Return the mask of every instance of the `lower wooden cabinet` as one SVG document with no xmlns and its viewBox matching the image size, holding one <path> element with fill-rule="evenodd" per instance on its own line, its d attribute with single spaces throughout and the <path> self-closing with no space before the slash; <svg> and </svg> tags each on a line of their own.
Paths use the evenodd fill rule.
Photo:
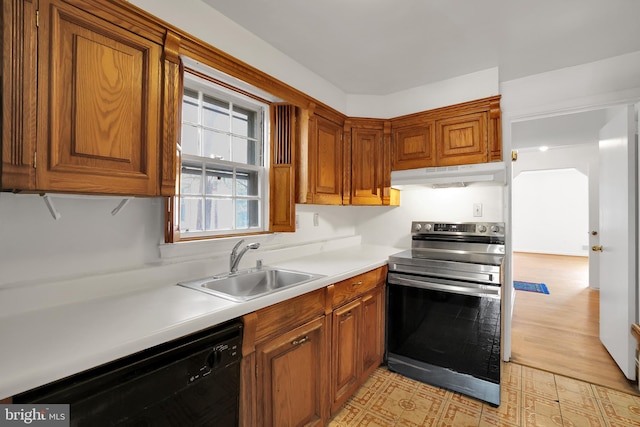
<svg viewBox="0 0 640 427">
<path fill-rule="evenodd" d="M 241 426 L 323 426 L 329 420 L 330 414 L 338 410 L 366 379 L 382 362 L 384 347 L 384 290 L 387 270 L 384 266 L 329 286 L 259 310 L 244 316 L 244 331 L 241 388 Z"/>
<path fill-rule="evenodd" d="M 331 392 L 332 400 L 331 409 L 332 413 L 356 390 L 359 382 L 361 365 L 358 349 L 362 320 L 362 305 L 359 299 L 338 309 L 333 312 L 332 353 Z"/>
<path fill-rule="evenodd" d="M 379 286 L 374 290 L 333 311 L 332 352 L 331 393 L 331 414 L 335 413 L 377 367 L 382 363 L 384 347 L 384 313 L 383 294 L 384 286 Z"/>
<path fill-rule="evenodd" d="M 361 380 L 366 379 L 373 371 L 379 367 L 383 360 L 384 352 L 384 299 L 385 291 L 383 282 L 376 292 L 366 295 L 362 297 L 362 322 L 360 346 L 362 367 Z"/>
<path fill-rule="evenodd" d="M 327 371 L 325 366 L 327 351 L 325 340 L 326 333 L 325 316 L 297 328 L 256 348 L 257 368 L 258 414 L 257 423 L 262 426 L 323 426 L 326 420 L 326 412 L 324 400 L 327 393 Z"/>
</svg>

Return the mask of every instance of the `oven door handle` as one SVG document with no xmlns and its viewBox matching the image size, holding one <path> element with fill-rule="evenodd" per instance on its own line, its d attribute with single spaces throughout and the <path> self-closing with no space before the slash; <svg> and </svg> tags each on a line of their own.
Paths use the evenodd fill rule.
<svg viewBox="0 0 640 427">
<path fill-rule="evenodd" d="M 493 298 L 494 299 L 500 299 L 500 287 L 496 286 L 481 285 L 471 286 L 463 286 L 448 284 L 444 284 L 423 280 L 418 280 L 395 274 L 388 274 L 388 283 L 391 284 L 432 290 L 459 294 L 472 296 Z"/>
</svg>

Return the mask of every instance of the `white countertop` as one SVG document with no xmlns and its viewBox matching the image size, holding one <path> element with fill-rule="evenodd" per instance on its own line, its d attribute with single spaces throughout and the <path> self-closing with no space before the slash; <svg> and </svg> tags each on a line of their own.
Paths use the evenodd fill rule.
<svg viewBox="0 0 640 427">
<path fill-rule="evenodd" d="M 11 396 L 145 349 L 223 322 L 387 264 L 388 255 L 398 252 L 398 248 L 379 246 L 359 245 L 276 262 L 268 265 L 325 275 L 323 278 L 246 302 L 238 303 L 177 285 L 166 285 L 137 289 L 106 296 L 14 314 L 0 318 L 0 399 Z"/>
</svg>

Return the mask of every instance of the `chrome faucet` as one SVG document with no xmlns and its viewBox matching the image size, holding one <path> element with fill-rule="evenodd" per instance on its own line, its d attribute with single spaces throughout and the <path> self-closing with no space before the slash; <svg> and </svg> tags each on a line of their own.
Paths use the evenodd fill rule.
<svg viewBox="0 0 640 427">
<path fill-rule="evenodd" d="M 239 248 L 244 242 L 244 238 L 238 242 L 236 244 L 233 248 L 230 257 L 230 273 L 232 274 L 236 273 L 238 269 L 238 265 L 241 259 L 248 250 L 253 249 L 257 249 L 260 247 L 260 243 L 251 243 L 247 245 L 238 253 Z"/>
</svg>

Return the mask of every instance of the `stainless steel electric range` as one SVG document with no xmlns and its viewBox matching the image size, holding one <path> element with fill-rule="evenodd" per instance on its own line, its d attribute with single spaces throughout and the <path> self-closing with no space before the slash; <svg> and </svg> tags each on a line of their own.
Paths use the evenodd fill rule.
<svg viewBox="0 0 640 427">
<path fill-rule="evenodd" d="M 504 223 L 455 223 L 416 221 L 412 223 L 412 249 L 390 256 L 389 262 L 386 327 L 386 359 L 390 370 L 420 381 L 464 394 L 498 406 L 500 402 L 501 316 L 501 294 L 502 264 L 504 256 Z"/>
</svg>

